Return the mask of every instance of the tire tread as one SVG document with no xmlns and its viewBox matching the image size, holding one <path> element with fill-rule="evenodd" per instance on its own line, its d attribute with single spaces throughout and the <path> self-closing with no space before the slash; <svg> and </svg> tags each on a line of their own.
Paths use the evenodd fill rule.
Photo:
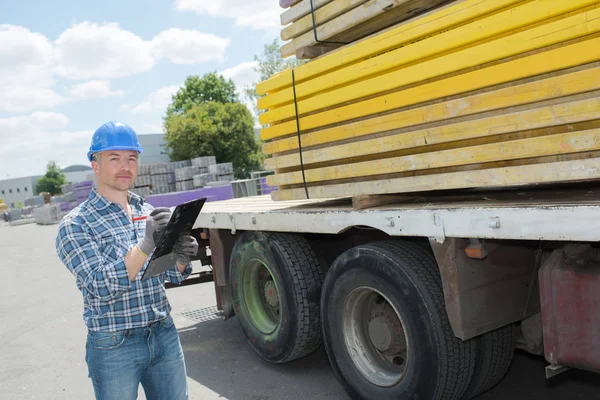
<svg viewBox="0 0 600 400">
<path fill-rule="evenodd" d="M 442 400 L 457 400 L 462 399 L 469 385 L 475 365 L 475 347 L 473 341 L 463 341 L 455 336 L 446 313 L 445 302 L 441 277 L 433 254 L 421 246 L 401 241 L 387 241 L 372 244 L 367 246 L 381 249 L 395 256 L 395 260 L 402 260 L 414 275 L 416 279 L 426 290 L 421 295 L 428 295 L 431 299 L 430 304 L 434 305 L 433 316 L 439 316 L 441 340 L 446 351 L 441 353 L 447 356 L 441 360 L 438 383 L 435 398 Z"/>
<path fill-rule="evenodd" d="M 477 344 L 477 353 L 476 367 L 469 387 L 465 397 L 469 399 L 473 398 L 487 391 L 499 383 L 506 374 L 512 362 L 514 356 L 515 346 L 515 335 L 513 326 L 511 325 L 486 333 L 475 339 Z"/>
<path fill-rule="evenodd" d="M 319 297 L 323 279 L 319 260 L 309 243 L 304 237 L 295 234 L 273 233 L 268 233 L 269 238 L 278 246 L 287 263 L 294 282 L 294 289 L 297 305 L 298 319 L 297 339 L 292 350 L 283 362 L 287 362 L 301 358 L 317 350 L 321 344 L 321 326 L 319 304 Z M 318 293 L 315 301 L 309 300 L 309 293 Z"/>
</svg>

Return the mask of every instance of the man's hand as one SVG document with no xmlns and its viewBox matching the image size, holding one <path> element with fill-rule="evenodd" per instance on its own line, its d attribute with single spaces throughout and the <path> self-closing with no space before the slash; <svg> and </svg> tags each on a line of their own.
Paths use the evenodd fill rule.
<svg viewBox="0 0 600 400">
<path fill-rule="evenodd" d="M 137 244 L 139 250 L 148 256 L 155 246 L 155 244 L 161 237 L 171 216 L 171 212 L 169 208 L 155 208 L 146 219 L 146 228 L 144 236 Z"/>
<path fill-rule="evenodd" d="M 197 255 L 199 247 L 197 240 L 193 237 L 189 235 L 182 235 L 177 242 L 174 247 L 174 252 L 178 255 L 177 262 L 179 265 L 186 266 L 190 263 L 192 257 L 194 257 Z"/>
</svg>

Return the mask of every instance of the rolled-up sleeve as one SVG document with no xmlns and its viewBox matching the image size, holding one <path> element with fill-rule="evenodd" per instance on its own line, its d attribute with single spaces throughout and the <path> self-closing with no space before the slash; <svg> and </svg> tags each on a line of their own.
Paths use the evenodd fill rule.
<svg viewBox="0 0 600 400">
<path fill-rule="evenodd" d="M 128 290 L 131 286 L 125 263 L 123 258 L 115 262 L 110 262 L 101 255 L 99 248 L 85 228 L 76 219 L 66 218 L 60 224 L 56 242 L 56 248 L 59 258 L 76 278 L 79 285 L 85 288 L 89 294 L 103 300 L 110 300 Z"/>
<path fill-rule="evenodd" d="M 168 281 L 174 284 L 179 284 L 189 277 L 192 272 L 192 264 L 189 262 L 185 269 L 183 275 L 180 271 L 177 265 L 170 269 L 165 272 L 165 276 Z"/>
</svg>

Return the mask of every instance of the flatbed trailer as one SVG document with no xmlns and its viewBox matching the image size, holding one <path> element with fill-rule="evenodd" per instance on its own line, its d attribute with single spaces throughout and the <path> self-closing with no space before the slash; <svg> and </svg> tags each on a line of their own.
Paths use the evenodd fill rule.
<svg viewBox="0 0 600 400">
<path fill-rule="evenodd" d="M 194 233 L 211 252 L 201 256 L 212 264 L 218 307 L 226 318 L 236 316 L 249 344 L 261 358 L 273 363 L 282 363 L 305 357 L 323 344 L 336 377 L 352 399 L 470 399 L 498 384 L 508 370 L 516 347 L 546 358 L 548 378 L 570 367 L 600 372 L 600 338 L 595 331 L 600 322 L 600 192 L 592 187 L 460 192 L 404 196 L 375 196 L 358 199 L 310 200 L 275 202 L 268 195 L 207 203 L 194 225 Z"/>
</svg>

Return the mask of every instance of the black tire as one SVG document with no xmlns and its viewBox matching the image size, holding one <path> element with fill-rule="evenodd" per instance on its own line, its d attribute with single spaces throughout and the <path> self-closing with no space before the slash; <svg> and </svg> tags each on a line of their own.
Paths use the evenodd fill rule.
<svg viewBox="0 0 600 400">
<path fill-rule="evenodd" d="M 506 374 L 510 366 L 514 356 L 515 346 L 515 334 L 513 325 L 511 325 L 486 333 L 475 338 L 476 350 L 476 357 L 475 368 L 470 385 L 465 395 L 465 399 L 471 399 L 489 390 L 501 381 Z"/>
<path fill-rule="evenodd" d="M 469 384 L 475 361 L 474 341 L 463 341 L 455 337 L 447 317 L 441 280 L 436 262 L 431 253 L 418 245 L 399 241 L 392 241 L 355 247 L 345 252 L 336 259 L 326 277 L 321 297 L 321 314 L 323 322 L 323 340 L 333 371 L 352 399 L 386 399 L 457 400 L 462 398 Z M 343 318 L 344 304 L 353 304 L 349 301 L 366 288 L 376 289 L 379 293 L 375 295 L 380 305 L 383 297 L 401 319 L 402 330 L 406 332 L 407 360 L 401 360 L 391 368 L 405 368 L 403 378 L 382 385 L 372 382 L 385 374 L 381 368 L 374 374 L 364 374 L 352 359 L 362 354 L 380 355 L 372 344 L 358 345 L 355 336 L 346 344 L 349 331 L 365 332 L 365 338 L 370 328 L 343 329 L 343 324 L 349 317 Z M 357 307 L 353 305 L 346 308 L 346 315 Z M 399 329 L 389 330 L 397 338 Z M 353 357 L 348 347 L 353 347 Z"/>
<path fill-rule="evenodd" d="M 322 283 L 322 276 L 318 258 L 303 236 L 288 234 L 253 232 L 245 232 L 236 242 L 233 249 L 230 264 L 230 273 L 234 310 L 240 325 L 250 345 L 261 358 L 272 363 L 283 363 L 304 357 L 318 349 L 321 343 L 319 300 Z M 264 298 L 252 297 L 251 292 L 260 294 L 261 290 L 243 282 L 245 274 L 251 274 L 261 267 L 257 260 L 265 266 L 271 277 L 264 279 L 248 279 L 244 282 L 256 282 L 257 287 L 270 280 L 274 282 L 270 287 L 276 286 L 275 297 L 264 294 Z M 266 320 L 256 317 L 263 314 L 269 316 Z M 276 306 L 265 301 L 277 302 Z M 278 308 L 278 313 L 273 312 L 273 308 Z M 268 291 L 265 283 L 264 291 Z"/>
</svg>

